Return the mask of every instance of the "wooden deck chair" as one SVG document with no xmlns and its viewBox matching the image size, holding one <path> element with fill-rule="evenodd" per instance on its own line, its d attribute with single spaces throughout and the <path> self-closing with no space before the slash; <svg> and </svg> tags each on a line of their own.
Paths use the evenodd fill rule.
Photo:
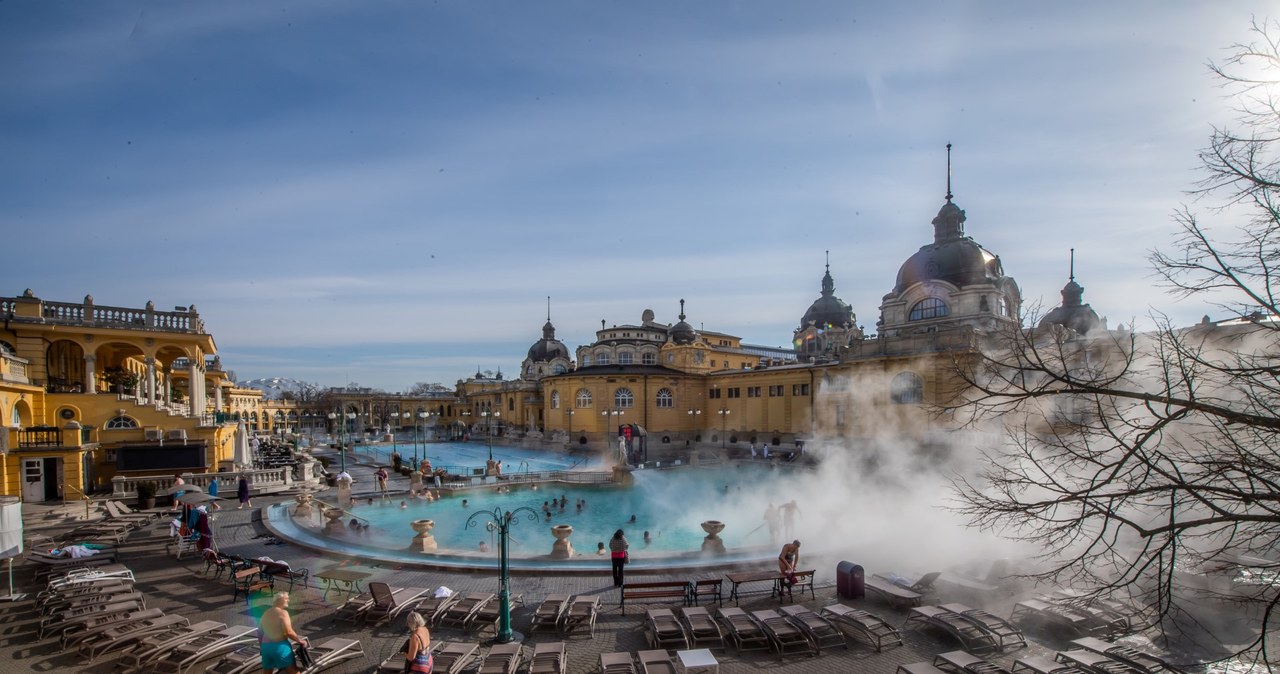
<svg viewBox="0 0 1280 674">
<path fill-rule="evenodd" d="M 1084 670 L 1093 674 L 1143 674 L 1142 670 L 1131 666 L 1123 662 L 1095 652 L 1080 649 L 1076 650 L 1060 651 L 1055 658 L 1062 663 L 1071 665 Z"/>
<path fill-rule="evenodd" d="M 1092 637 L 1086 637 L 1071 641 L 1073 646 L 1111 657 L 1153 674 L 1164 672 L 1172 672 L 1180 674 L 1181 670 L 1177 669 L 1160 657 L 1125 645 L 1112 643 Z"/>
<path fill-rule="evenodd" d="M 423 599 L 413 610 L 423 617 L 427 626 L 434 626 L 448 609 L 462 597 L 454 592 L 443 596 L 430 596 Z M 442 589 L 436 589 L 435 593 L 440 594 Z"/>
<path fill-rule="evenodd" d="M 153 619 L 142 621 L 134 621 L 123 624 L 115 625 L 74 642 L 75 648 L 83 652 L 99 652 L 113 644 L 133 644 L 137 638 L 166 632 L 189 624 L 188 618 L 176 615 L 164 615 Z"/>
<path fill-rule="evenodd" d="M 807 607 L 799 605 L 783 606 L 779 609 L 788 620 L 806 634 L 820 652 L 823 646 L 842 646 L 847 650 L 848 644 L 844 634 L 833 622 Z"/>
<path fill-rule="evenodd" d="M 994 653 L 999 650 L 997 642 L 993 635 L 964 618 L 959 614 L 938 606 L 923 606 L 911 608 L 904 626 L 933 627 L 953 636 L 965 650 L 978 654 Z"/>
<path fill-rule="evenodd" d="M 600 595 L 585 596 L 577 595 L 571 601 L 562 618 L 560 629 L 561 635 L 568 635 L 578 629 L 585 627 L 591 637 L 594 637 L 594 632 L 599 610 L 601 603 Z"/>
<path fill-rule="evenodd" d="M 821 614 L 829 618 L 847 635 L 852 636 L 869 644 L 878 652 L 887 647 L 902 646 L 903 642 L 899 630 L 877 615 L 841 604 L 835 604 L 823 607 Z"/>
<path fill-rule="evenodd" d="M 646 650 L 644 651 L 639 651 L 637 655 L 643 674 L 676 674 L 676 666 L 667 650 Z"/>
<path fill-rule="evenodd" d="M 166 656 L 177 646 L 194 640 L 206 634 L 227 628 L 225 624 L 212 620 L 206 620 L 192 624 L 137 637 L 122 656 L 116 667 L 131 671 L 150 670 L 153 663 Z M 90 646 L 90 657 L 97 657 Z M 108 646 L 105 650 L 112 650 L 118 646 Z M 124 645 L 123 640 L 116 644 Z M 86 652 L 82 645 L 81 652 Z"/>
<path fill-rule="evenodd" d="M 70 650 L 83 641 L 98 638 L 101 633 L 115 628 L 155 620 L 165 620 L 169 618 L 160 610 L 152 608 L 125 614 L 108 614 L 97 617 L 92 623 L 85 623 L 74 628 L 62 631 L 59 640 L 61 650 Z"/>
<path fill-rule="evenodd" d="M 1010 674 L 1009 670 L 964 651 L 952 651 L 939 654 L 934 658 L 933 666 L 957 674 Z"/>
<path fill-rule="evenodd" d="M 405 610 L 411 608 L 430 591 L 426 588 L 398 587 L 392 587 L 382 582 L 368 582 L 368 588 L 373 598 L 373 603 L 365 611 L 363 616 L 366 623 L 371 623 L 376 626 L 392 620 Z"/>
<path fill-rule="evenodd" d="M 179 645 L 172 650 L 168 656 L 149 664 L 146 671 L 158 674 L 185 674 L 198 664 L 233 651 L 241 647 L 258 641 L 258 629 L 251 626 L 231 626 L 215 632 L 205 634 L 191 641 Z"/>
<path fill-rule="evenodd" d="M 649 645 L 653 648 L 667 648 L 686 649 L 690 647 L 688 638 L 683 626 L 670 609 L 646 609 L 646 634 Z"/>
<path fill-rule="evenodd" d="M 1058 662 L 1054 659 L 1042 656 L 1025 656 L 1015 660 L 1011 671 L 1015 674 L 1026 672 L 1033 674 L 1090 674 L 1084 670 L 1075 666 Z"/>
<path fill-rule="evenodd" d="M 532 623 L 529 632 L 531 634 L 541 628 L 549 627 L 554 629 L 558 626 L 569 604 L 569 594 L 549 594 L 535 609 L 532 619 Z"/>
<path fill-rule="evenodd" d="M 601 674 L 637 674 L 635 663 L 629 652 L 612 652 L 600 654 L 600 670 Z"/>
<path fill-rule="evenodd" d="M 804 631 L 797 627 L 789 621 L 780 612 L 773 610 L 760 610 L 751 612 L 752 617 L 762 625 L 780 659 L 786 654 L 792 652 L 802 652 L 810 656 L 815 656 L 819 652 L 817 646 Z"/>
<path fill-rule="evenodd" d="M 725 625 L 727 634 L 736 651 L 740 654 L 748 650 L 768 650 L 771 646 L 771 640 L 762 625 L 743 610 L 737 607 L 727 607 L 723 606 L 717 609 L 717 614 L 721 622 Z"/>
<path fill-rule="evenodd" d="M 494 600 L 497 596 L 492 593 L 483 593 L 472 592 L 464 594 L 442 614 L 438 621 L 440 625 L 455 625 L 462 629 L 470 621 L 475 613 L 486 604 Z"/>
<path fill-rule="evenodd" d="M 1072 609 L 1036 599 L 1026 599 L 1016 603 L 1009 620 L 1013 622 L 1031 621 L 1072 630 L 1081 636 L 1105 636 L 1106 627 L 1098 624 L 1095 620 L 1088 616 Z"/>
<path fill-rule="evenodd" d="M 720 627 L 705 608 L 696 606 L 678 608 L 685 626 L 691 646 L 696 647 L 704 644 L 723 649 L 724 645 L 724 637 Z"/>
<path fill-rule="evenodd" d="M 954 603 L 940 605 L 940 607 L 953 612 L 987 632 L 996 640 L 998 650 L 1002 652 L 1009 649 L 1023 648 L 1028 645 L 1022 631 L 1008 621 L 984 610 L 972 608 L 962 604 Z"/>
<path fill-rule="evenodd" d="M 523 648 L 518 641 L 504 644 L 494 644 L 479 663 L 477 674 L 516 674 L 522 663 Z"/>
<path fill-rule="evenodd" d="M 479 650 L 479 644 L 464 642 L 440 642 L 437 648 L 433 648 L 433 663 L 432 670 L 433 674 L 457 674 L 470 666 L 475 659 Z"/>
<path fill-rule="evenodd" d="M 534 648 L 527 674 L 565 674 L 567 670 L 567 646 L 564 641 L 558 642 L 546 642 L 534 644 Z"/>
</svg>

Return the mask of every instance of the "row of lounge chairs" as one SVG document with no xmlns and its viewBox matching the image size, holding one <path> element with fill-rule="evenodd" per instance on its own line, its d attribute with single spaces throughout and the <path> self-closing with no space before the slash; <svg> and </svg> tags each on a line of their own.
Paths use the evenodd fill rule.
<svg viewBox="0 0 1280 674">
<path fill-rule="evenodd" d="M 566 594 L 550 594 L 535 608 L 530 629 L 531 634 L 539 629 L 553 629 L 563 635 L 568 635 L 579 629 L 585 629 L 590 636 L 594 636 L 596 622 L 602 601 L 598 595 L 578 595 L 570 597 Z"/>
<path fill-rule="evenodd" d="M 605 674 L 675 674 L 677 670 L 673 659 L 666 650 L 646 650 L 633 653 L 623 652 L 602 653 L 600 657 L 600 673 Z"/>
<path fill-rule="evenodd" d="M 474 668 L 477 674 L 516 674 L 525 663 L 525 650 L 520 643 L 495 644 L 482 656 L 478 644 L 466 642 L 434 641 L 430 647 L 433 663 L 433 672 L 437 674 L 457 674 L 461 671 Z M 563 674 L 567 667 L 567 650 L 563 642 L 536 645 L 529 654 L 530 664 L 537 660 L 548 674 Z M 407 641 L 403 649 L 382 661 L 376 671 L 385 674 L 403 672 L 405 662 L 404 653 L 407 647 Z"/>
<path fill-rule="evenodd" d="M 936 674 L 940 673 L 963 674 L 1075 674 L 1180 674 L 1180 670 L 1157 656 L 1123 645 L 1088 637 L 1071 641 L 1072 649 L 1056 653 L 1051 656 L 1029 655 L 1016 659 L 1011 671 L 966 651 L 952 651 L 937 655 L 932 662 L 919 662 L 900 665 L 896 671 L 900 674 Z"/>
<path fill-rule="evenodd" d="M 1026 647 L 1027 643 L 1022 631 L 1008 621 L 984 610 L 971 608 L 965 605 L 953 603 L 935 606 L 920 606 L 911 608 L 903 627 L 933 628 L 943 631 L 956 639 L 966 651 L 977 654 L 1003 652 L 1007 650 Z"/>
</svg>

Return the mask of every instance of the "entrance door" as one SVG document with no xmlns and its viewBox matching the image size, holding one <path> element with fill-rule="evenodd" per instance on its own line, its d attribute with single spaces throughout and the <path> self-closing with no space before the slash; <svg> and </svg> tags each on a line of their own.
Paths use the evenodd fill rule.
<svg viewBox="0 0 1280 674">
<path fill-rule="evenodd" d="M 29 502 L 45 502 L 45 492 L 44 459 L 37 458 L 35 459 L 22 459 L 23 484 L 22 491 L 23 500 Z"/>
<path fill-rule="evenodd" d="M 63 473 L 62 458 L 43 458 L 44 494 L 44 501 L 50 501 L 57 500 L 62 497 L 61 488 L 65 478 Z"/>
</svg>

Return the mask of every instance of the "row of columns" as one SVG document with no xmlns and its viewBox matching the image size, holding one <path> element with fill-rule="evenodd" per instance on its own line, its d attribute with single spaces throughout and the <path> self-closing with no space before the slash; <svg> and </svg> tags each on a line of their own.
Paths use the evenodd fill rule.
<svg viewBox="0 0 1280 674">
<path fill-rule="evenodd" d="M 197 419 L 208 405 L 204 374 L 204 369 L 198 359 L 191 359 L 188 371 L 190 395 L 189 416 Z M 155 357 L 146 357 L 146 374 L 143 379 L 144 385 L 142 396 L 145 401 L 156 402 L 161 400 L 157 388 L 157 372 Z M 96 388 L 96 355 L 86 354 L 84 358 L 85 368 L 84 380 L 89 383 L 84 392 L 92 395 L 97 393 Z M 222 395 L 221 386 L 215 390 L 215 409 L 222 409 Z M 171 396 L 171 383 L 167 378 L 164 384 L 163 399 L 168 402 Z"/>
</svg>

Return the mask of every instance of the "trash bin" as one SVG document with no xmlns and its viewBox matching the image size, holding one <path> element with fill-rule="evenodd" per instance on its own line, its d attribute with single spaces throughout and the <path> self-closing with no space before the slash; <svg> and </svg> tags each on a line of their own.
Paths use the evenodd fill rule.
<svg viewBox="0 0 1280 674">
<path fill-rule="evenodd" d="M 836 574 L 837 590 L 839 597 L 847 599 L 860 599 L 865 598 L 865 577 L 863 567 L 848 561 L 841 561 L 837 566 Z"/>
</svg>

